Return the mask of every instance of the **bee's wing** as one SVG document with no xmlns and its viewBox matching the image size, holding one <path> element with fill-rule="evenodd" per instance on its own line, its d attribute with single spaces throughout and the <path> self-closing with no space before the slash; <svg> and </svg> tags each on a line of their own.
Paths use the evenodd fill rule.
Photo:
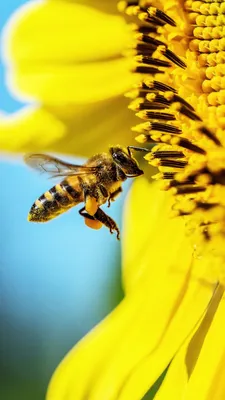
<svg viewBox="0 0 225 400">
<path fill-rule="evenodd" d="M 52 178 L 63 176 L 83 175 L 96 173 L 99 167 L 91 167 L 79 165 L 71 164 L 49 155 L 39 154 L 26 154 L 24 158 L 25 163 L 32 168 L 37 170 L 42 173 L 48 173 Z"/>
</svg>

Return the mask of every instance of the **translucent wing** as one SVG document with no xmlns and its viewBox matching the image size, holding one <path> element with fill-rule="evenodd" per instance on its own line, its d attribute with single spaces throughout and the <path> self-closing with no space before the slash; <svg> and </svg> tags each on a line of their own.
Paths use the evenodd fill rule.
<svg viewBox="0 0 225 400">
<path fill-rule="evenodd" d="M 80 165 L 71 164 L 49 155 L 39 154 L 26 154 L 24 158 L 25 163 L 32 168 L 37 170 L 42 173 L 48 173 L 52 178 L 66 176 L 81 175 L 97 173 L 98 167 L 91 167 Z"/>
</svg>

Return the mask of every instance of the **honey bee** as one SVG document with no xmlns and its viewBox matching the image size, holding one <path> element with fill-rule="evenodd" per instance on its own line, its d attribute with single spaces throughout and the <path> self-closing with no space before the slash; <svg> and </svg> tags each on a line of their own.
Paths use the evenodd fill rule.
<svg viewBox="0 0 225 400">
<path fill-rule="evenodd" d="M 108 208 L 111 202 L 122 192 L 122 183 L 128 178 L 132 178 L 142 175 L 143 171 L 139 168 L 137 162 L 131 153 L 131 149 L 138 150 L 144 149 L 129 145 L 126 150 L 120 146 L 110 147 L 108 153 L 104 153 L 98 154 L 92 157 L 83 165 L 77 165 L 68 163 L 49 155 L 39 154 L 29 154 L 24 157 L 25 162 L 31 167 L 45 173 L 47 173 L 52 177 L 65 177 L 62 181 L 54 186 L 37 199 L 32 206 L 28 215 L 28 221 L 37 222 L 46 222 L 58 216 L 73 207 L 83 202 L 85 206 L 79 210 L 80 215 L 85 218 L 86 225 L 94 229 L 99 229 L 104 225 L 109 229 L 110 233 L 116 232 L 118 241 L 120 236 L 120 231 L 115 221 L 99 207 L 108 202 Z"/>
</svg>

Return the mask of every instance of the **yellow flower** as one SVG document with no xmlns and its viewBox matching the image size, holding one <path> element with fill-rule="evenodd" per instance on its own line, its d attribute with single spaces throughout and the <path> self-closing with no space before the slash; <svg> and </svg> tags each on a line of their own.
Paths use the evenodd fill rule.
<svg viewBox="0 0 225 400">
<path fill-rule="evenodd" d="M 121 304 L 68 354 L 56 370 L 49 387 L 47 400 L 140 400 L 167 368 L 167 373 L 156 395 L 155 399 L 222 400 L 225 392 L 225 322 L 224 270 L 225 208 L 224 194 L 225 172 L 225 142 L 224 135 L 225 113 L 224 61 L 225 53 L 225 5 L 223 1 L 161 0 L 119 1 L 119 8 L 132 23 L 128 26 L 117 16 L 100 16 L 99 12 L 81 7 L 71 1 L 51 0 L 33 5 L 16 24 L 7 42 L 7 57 L 10 61 L 9 81 L 16 91 L 42 102 L 43 118 L 49 123 L 51 117 L 63 123 L 64 112 L 73 114 L 78 96 L 73 92 L 76 87 L 81 102 L 106 100 L 122 92 L 129 86 L 130 107 L 144 122 L 135 125 L 133 131 L 138 132 L 137 141 L 157 144 L 145 158 L 160 170 L 155 177 L 166 191 L 159 192 L 159 183 L 151 184 L 140 178 L 135 184 L 125 209 L 125 225 L 123 235 L 123 277 L 126 296 Z M 88 27 L 93 26 L 93 37 L 88 36 L 88 44 L 93 46 L 90 51 L 85 38 L 79 35 L 74 27 L 72 13 L 76 9 L 77 24 L 83 14 L 83 24 L 90 15 Z M 75 52 L 71 38 L 71 25 L 75 43 L 81 44 L 80 52 Z M 66 23 L 65 31 L 60 29 L 62 10 Z M 58 124 L 54 130 L 63 137 L 63 125 Z M 41 41 L 34 41 L 41 21 Z M 57 48 L 57 38 L 69 46 Z M 80 54 L 76 64 L 72 66 L 75 54 Z M 79 80 L 74 79 L 74 67 Z M 121 51 L 124 56 L 121 60 L 118 56 Z M 31 43 L 36 43 L 36 53 Z M 109 55 L 111 44 L 114 52 Z M 103 52 L 97 56 L 98 48 Z M 114 137 L 105 141 L 116 141 Z"/>
</svg>

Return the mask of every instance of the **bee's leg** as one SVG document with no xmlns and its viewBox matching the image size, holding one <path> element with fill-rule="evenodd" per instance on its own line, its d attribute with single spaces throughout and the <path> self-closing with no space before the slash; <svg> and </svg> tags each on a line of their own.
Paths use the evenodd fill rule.
<svg viewBox="0 0 225 400">
<path fill-rule="evenodd" d="M 109 194 L 107 190 L 104 185 L 100 184 L 101 185 L 94 185 L 86 187 L 84 187 L 84 193 L 85 209 L 89 215 L 95 215 L 96 212 L 99 206 L 107 201 Z"/>
<path fill-rule="evenodd" d="M 138 147 L 136 146 L 129 146 L 127 147 L 128 153 L 131 157 L 131 150 L 134 150 L 144 152 L 148 152 L 149 154 L 150 150 L 149 148 Z"/>
<path fill-rule="evenodd" d="M 100 184 L 99 187 L 99 189 L 101 193 L 100 198 L 101 202 L 99 202 L 101 206 L 103 204 L 108 200 L 108 208 L 110 205 L 110 197 L 111 195 L 107 190 L 104 185 Z"/>
<path fill-rule="evenodd" d="M 85 219 L 85 224 L 89 227 L 96 230 L 100 229 L 102 227 L 102 223 L 86 212 L 85 207 L 83 207 L 83 208 L 79 210 L 79 214 Z"/>
<path fill-rule="evenodd" d="M 117 239 L 120 240 L 120 232 L 118 227 L 115 221 L 110 217 L 100 208 L 99 207 L 96 213 L 95 212 L 94 218 L 103 224 L 108 228 L 109 228 L 110 232 L 111 233 L 113 233 L 115 230 L 117 233 Z"/>
<path fill-rule="evenodd" d="M 88 220 L 93 221 L 93 224 L 87 226 L 94 228 L 95 229 L 100 229 L 98 228 L 102 226 L 97 227 L 94 223 L 94 221 L 97 222 L 97 221 L 102 224 L 109 228 L 111 234 L 112 233 L 115 231 L 117 232 L 117 239 L 120 240 L 120 232 L 118 227 L 114 220 L 106 214 L 99 208 L 98 209 L 94 216 L 89 215 L 86 211 L 84 206 L 79 212 L 81 216 Z"/>
<path fill-rule="evenodd" d="M 110 194 L 108 198 L 108 207 L 110 207 L 111 201 L 114 201 L 117 196 L 122 192 L 122 187 L 119 187 L 118 189 L 111 193 Z"/>
<path fill-rule="evenodd" d="M 91 220 L 95 220 L 95 218 L 87 213 L 85 209 L 85 207 L 81 207 L 83 208 L 79 210 L 79 213 L 82 217 L 87 218 Z"/>
</svg>

